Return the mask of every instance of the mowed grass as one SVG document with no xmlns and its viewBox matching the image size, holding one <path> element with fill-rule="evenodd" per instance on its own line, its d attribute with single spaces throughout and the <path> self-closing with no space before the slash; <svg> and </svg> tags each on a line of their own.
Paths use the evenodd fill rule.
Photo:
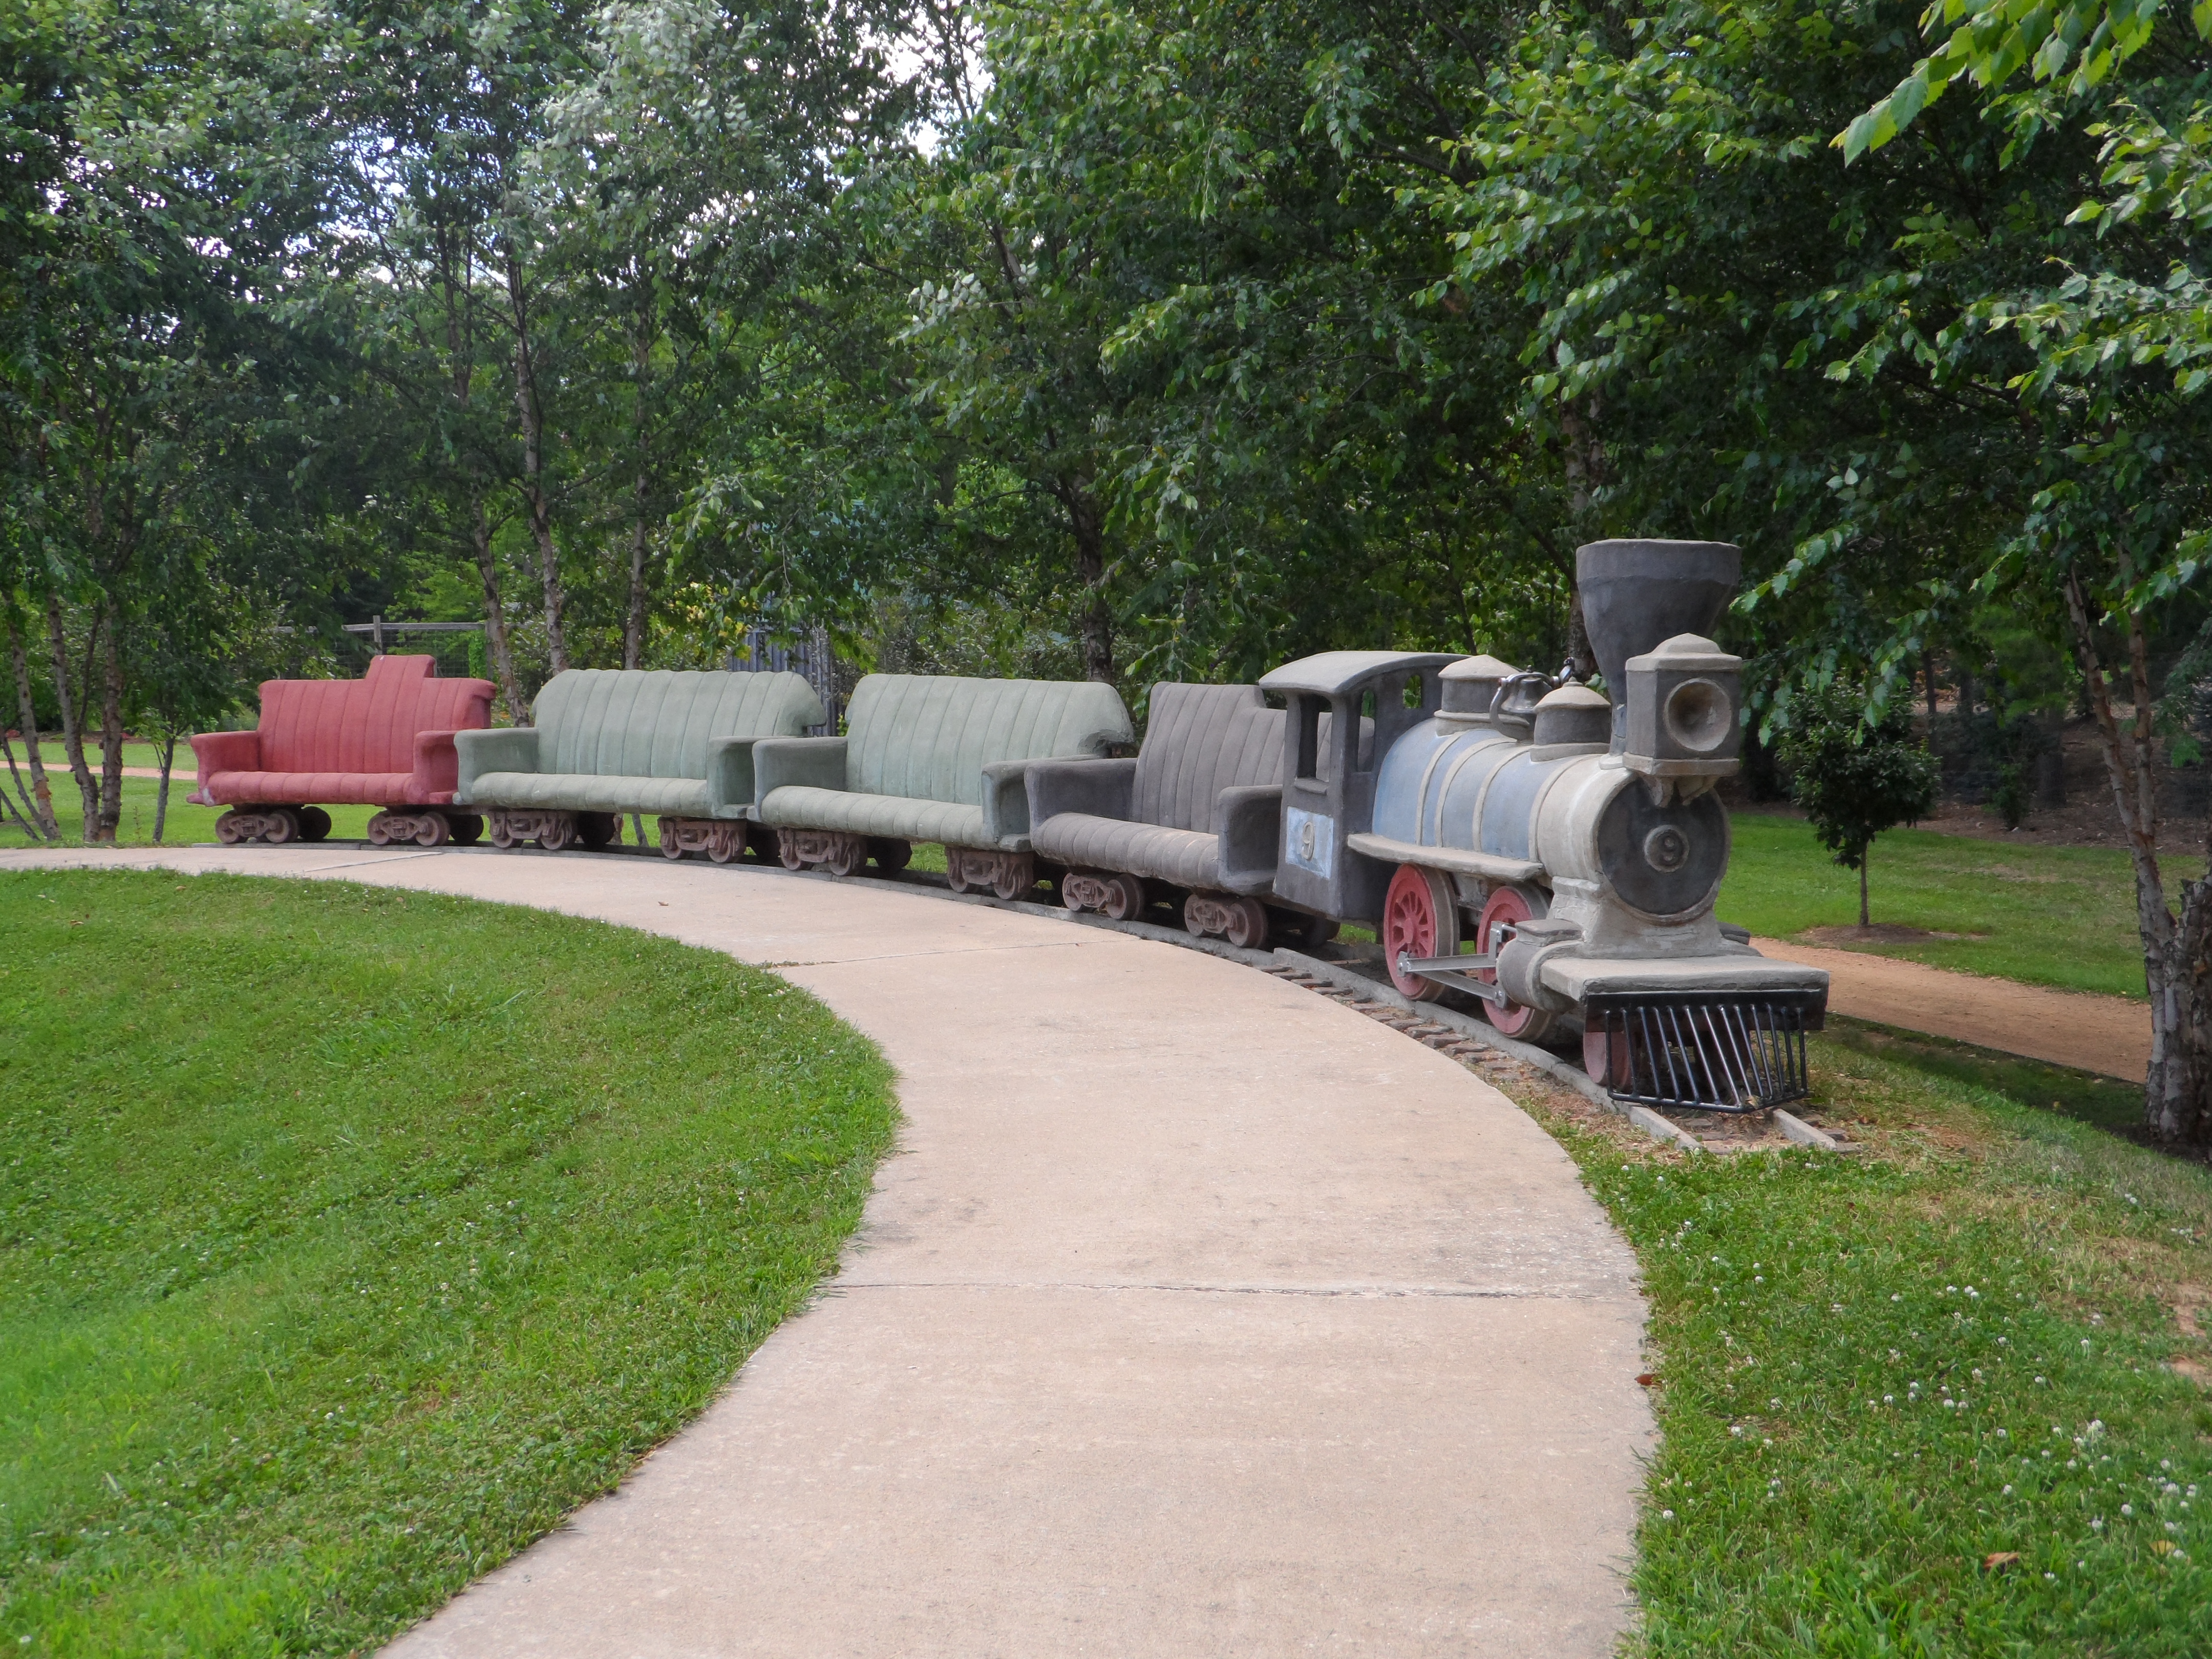
<svg viewBox="0 0 2212 1659">
<path fill-rule="evenodd" d="M 1856 1158 L 1798 1152 L 1686 1158 L 1616 1127 L 1617 1120 L 1548 1120 L 1643 1263 L 1661 1442 L 1650 1466 L 1632 1575 L 1644 1619 L 1634 1650 L 1654 1656 L 2197 1656 L 2212 1649 L 2212 1407 L 2183 1367 L 2212 1377 L 2199 1318 L 2212 1318 L 2212 1173 L 2094 1127 L 2118 1106 L 2117 1085 L 1994 1056 L 1977 1082 L 1969 1052 L 1848 1028 L 1814 1042 L 1814 1078 L 1823 1104 L 1867 1144 Z"/>
<path fill-rule="evenodd" d="M 216 876 L 35 872 L 0 873 L 0 1650 L 40 1655 L 340 1654 L 371 1648 L 551 1527 L 695 1414 L 836 1262 L 896 1123 L 890 1073 L 874 1048 L 800 991 L 716 954 L 590 922 L 422 895 Z"/>
<path fill-rule="evenodd" d="M 1869 863 L 1872 921 L 1959 937 L 1848 946 L 1945 968 L 2057 988 L 2143 998 L 2143 959 L 2136 924 L 2133 879 L 2126 854 L 2119 850 L 2015 845 L 1899 829 L 1876 840 Z M 1722 917 L 1768 938 L 1793 939 L 1814 927 L 1856 926 L 1857 877 L 1834 864 L 1803 821 L 1775 814 L 1735 815 L 1732 857 L 1717 908 Z"/>
<path fill-rule="evenodd" d="M 186 757 L 181 757 L 172 782 L 161 843 L 173 846 L 216 842 L 215 824 L 222 809 L 191 805 L 185 800 L 198 781 Z M 117 845 L 152 846 L 160 781 L 127 777 L 121 781 L 121 809 Z M 48 779 L 55 813 L 64 846 L 82 845 L 83 816 L 80 795 L 72 775 L 64 769 L 49 769 Z M 342 842 L 364 839 L 373 806 L 328 807 L 333 821 L 331 838 Z M 0 823 L 0 848 L 22 848 L 47 845 L 29 835 L 11 817 Z M 13 784 L 0 765 L 0 784 L 13 796 Z"/>
</svg>

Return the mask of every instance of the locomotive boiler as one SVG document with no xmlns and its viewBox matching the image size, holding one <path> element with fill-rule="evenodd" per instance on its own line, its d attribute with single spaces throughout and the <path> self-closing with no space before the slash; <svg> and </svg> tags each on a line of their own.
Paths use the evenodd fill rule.
<svg viewBox="0 0 2212 1659">
<path fill-rule="evenodd" d="M 1806 1093 L 1803 1033 L 1821 1025 L 1828 987 L 1825 972 L 1764 957 L 1714 912 L 1729 851 L 1729 822 L 1713 787 L 1738 769 L 1741 732 L 1741 662 L 1708 638 L 1740 576 L 1740 550 L 1725 544 L 1616 539 L 1580 548 L 1577 572 L 1593 651 L 1609 694 L 1479 655 L 1333 652 L 1283 665 L 1259 682 L 1288 703 L 1278 901 L 1375 929 L 1392 982 L 1408 998 L 1471 997 L 1503 1035 L 1549 1045 L 1579 1041 L 1585 1066 L 1620 1099 L 1729 1111 L 1762 1110 Z"/>
</svg>

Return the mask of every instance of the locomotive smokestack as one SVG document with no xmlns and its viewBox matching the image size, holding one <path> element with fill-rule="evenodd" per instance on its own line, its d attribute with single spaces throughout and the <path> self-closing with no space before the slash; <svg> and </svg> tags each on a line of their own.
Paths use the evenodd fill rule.
<svg viewBox="0 0 2212 1659">
<path fill-rule="evenodd" d="M 1618 703 L 1625 688 L 1625 662 L 1679 634 L 1710 635 L 1741 577 L 1741 550 L 1730 544 L 1671 540 L 1613 539 L 1586 544 L 1577 550 L 1577 578 L 1588 635 L 1610 694 Z"/>
<path fill-rule="evenodd" d="M 1678 540 L 1611 539 L 1583 545 L 1577 551 L 1577 575 L 1587 632 L 1614 708 L 1615 750 L 1623 741 L 1627 662 L 1678 635 L 1709 635 L 1741 578 L 1741 553 L 1735 544 Z"/>
</svg>

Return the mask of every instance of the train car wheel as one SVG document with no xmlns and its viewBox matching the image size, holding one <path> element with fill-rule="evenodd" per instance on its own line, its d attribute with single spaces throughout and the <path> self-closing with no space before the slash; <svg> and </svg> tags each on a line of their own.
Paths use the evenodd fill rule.
<svg viewBox="0 0 2212 1659">
<path fill-rule="evenodd" d="M 450 827 L 442 815 L 427 812 L 422 816 L 413 838 L 417 845 L 428 848 L 441 846 L 450 839 Z"/>
<path fill-rule="evenodd" d="M 536 838 L 540 849 L 550 852 L 557 852 L 568 847 L 574 838 L 574 824 L 566 814 L 549 813 L 540 825 Z"/>
<path fill-rule="evenodd" d="M 1596 1016 L 1595 1024 L 1586 1026 L 1583 1042 L 1583 1068 L 1593 1079 L 1611 1091 L 1626 1087 L 1632 1073 L 1631 1040 L 1626 1032 L 1608 1032 L 1603 1016 Z"/>
<path fill-rule="evenodd" d="M 616 842 L 620 833 L 620 819 L 617 814 L 597 812 L 578 812 L 575 816 L 574 839 L 588 850 L 598 851 Z"/>
<path fill-rule="evenodd" d="M 805 860 L 800 855 L 797 838 L 797 832 L 788 830 L 778 830 L 777 834 L 777 848 L 779 862 L 787 870 L 796 872 L 805 867 Z"/>
<path fill-rule="evenodd" d="M 507 818 L 504 812 L 495 811 L 491 814 L 490 839 L 494 848 L 501 850 L 510 849 L 515 846 L 517 839 L 514 834 Z"/>
<path fill-rule="evenodd" d="M 867 860 L 866 842 L 856 836 L 846 835 L 835 839 L 825 864 L 832 874 L 840 878 L 849 878 L 860 873 Z"/>
<path fill-rule="evenodd" d="M 1229 905 L 1229 923 L 1224 934 L 1229 943 L 1240 949 L 1263 950 L 1267 945 L 1269 927 L 1268 916 L 1263 905 L 1256 899 L 1243 896 Z"/>
<path fill-rule="evenodd" d="M 245 837 L 238 821 L 239 814 L 234 810 L 226 811 L 219 817 L 216 827 L 218 841 L 224 845 L 236 845 Z"/>
<path fill-rule="evenodd" d="M 1502 885 L 1492 890 L 1480 916 L 1476 938 L 1477 951 L 1487 955 L 1505 941 L 1504 927 L 1546 915 L 1549 903 L 1541 891 L 1520 885 Z M 1555 1019 L 1549 1012 L 1512 1002 L 1483 1002 L 1483 1013 L 1502 1034 L 1531 1042 L 1540 1042 L 1548 1035 Z M 1494 969 L 1478 970 L 1486 982 L 1496 983 L 1497 975 Z"/>
<path fill-rule="evenodd" d="M 477 813 L 447 814 L 452 843 L 457 846 L 471 846 L 477 842 L 483 836 L 485 825 L 483 817 Z"/>
<path fill-rule="evenodd" d="M 296 814 L 289 809 L 278 809 L 265 815 L 263 839 L 271 844 L 283 844 L 301 839 L 301 826 Z"/>
<path fill-rule="evenodd" d="M 310 805 L 301 809 L 301 839 L 309 842 L 319 842 L 328 837 L 332 827 L 332 821 L 329 813 L 319 807 Z"/>
<path fill-rule="evenodd" d="M 1146 908 L 1146 897 L 1143 882 L 1137 877 L 1124 873 L 1114 876 L 1106 881 L 1107 895 L 1102 908 L 1108 918 L 1119 921 L 1141 917 Z"/>
<path fill-rule="evenodd" d="M 912 842 L 902 839 L 890 838 L 872 838 L 867 843 L 868 853 L 881 874 L 891 874 L 904 870 L 912 860 Z"/>
<path fill-rule="evenodd" d="M 1003 902 L 1012 902 L 1029 895 L 1036 884 L 1034 870 L 1018 860 L 1007 859 L 1001 861 L 994 873 L 990 887 L 995 896 Z"/>
<path fill-rule="evenodd" d="M 1409 865 L 1400 866 L 1387 892 L 1380 932 L 1386 966 L 1393 983 L 1403 995 L 1419 1002 L 1440 998 L 1445 987 L 1420 975 L 1403 973 L 1397 965 L 1401 956 L 1425 958 L 1458 955 L 1460 942 L 1460 919 L 1455 895 L 1449 879 L 1437 872 Z"/>
</svg>

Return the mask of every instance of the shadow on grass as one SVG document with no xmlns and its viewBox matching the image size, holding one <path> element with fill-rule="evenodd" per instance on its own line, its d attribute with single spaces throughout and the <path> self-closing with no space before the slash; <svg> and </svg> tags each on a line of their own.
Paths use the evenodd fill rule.
<svg viewBox="0 0 2212 1659">
<path fill-rule="evenodd" d="M 2155 1150 L 2165 1150 L 2146 1134 L 2142 1127 L 2144 1092 L 2141 1085 L 1929 1035 L 1915 1033 L 1830 1015 L 1826 1036 L 1834 1044 L 1929 1076 L 1988 1090 L 2026 1108 L 2052 1111 Z M 2174 1154 L 2191 1162 L 2204 1162 L 2202 1149 L 2185 1149 Z"/>
</svg>

